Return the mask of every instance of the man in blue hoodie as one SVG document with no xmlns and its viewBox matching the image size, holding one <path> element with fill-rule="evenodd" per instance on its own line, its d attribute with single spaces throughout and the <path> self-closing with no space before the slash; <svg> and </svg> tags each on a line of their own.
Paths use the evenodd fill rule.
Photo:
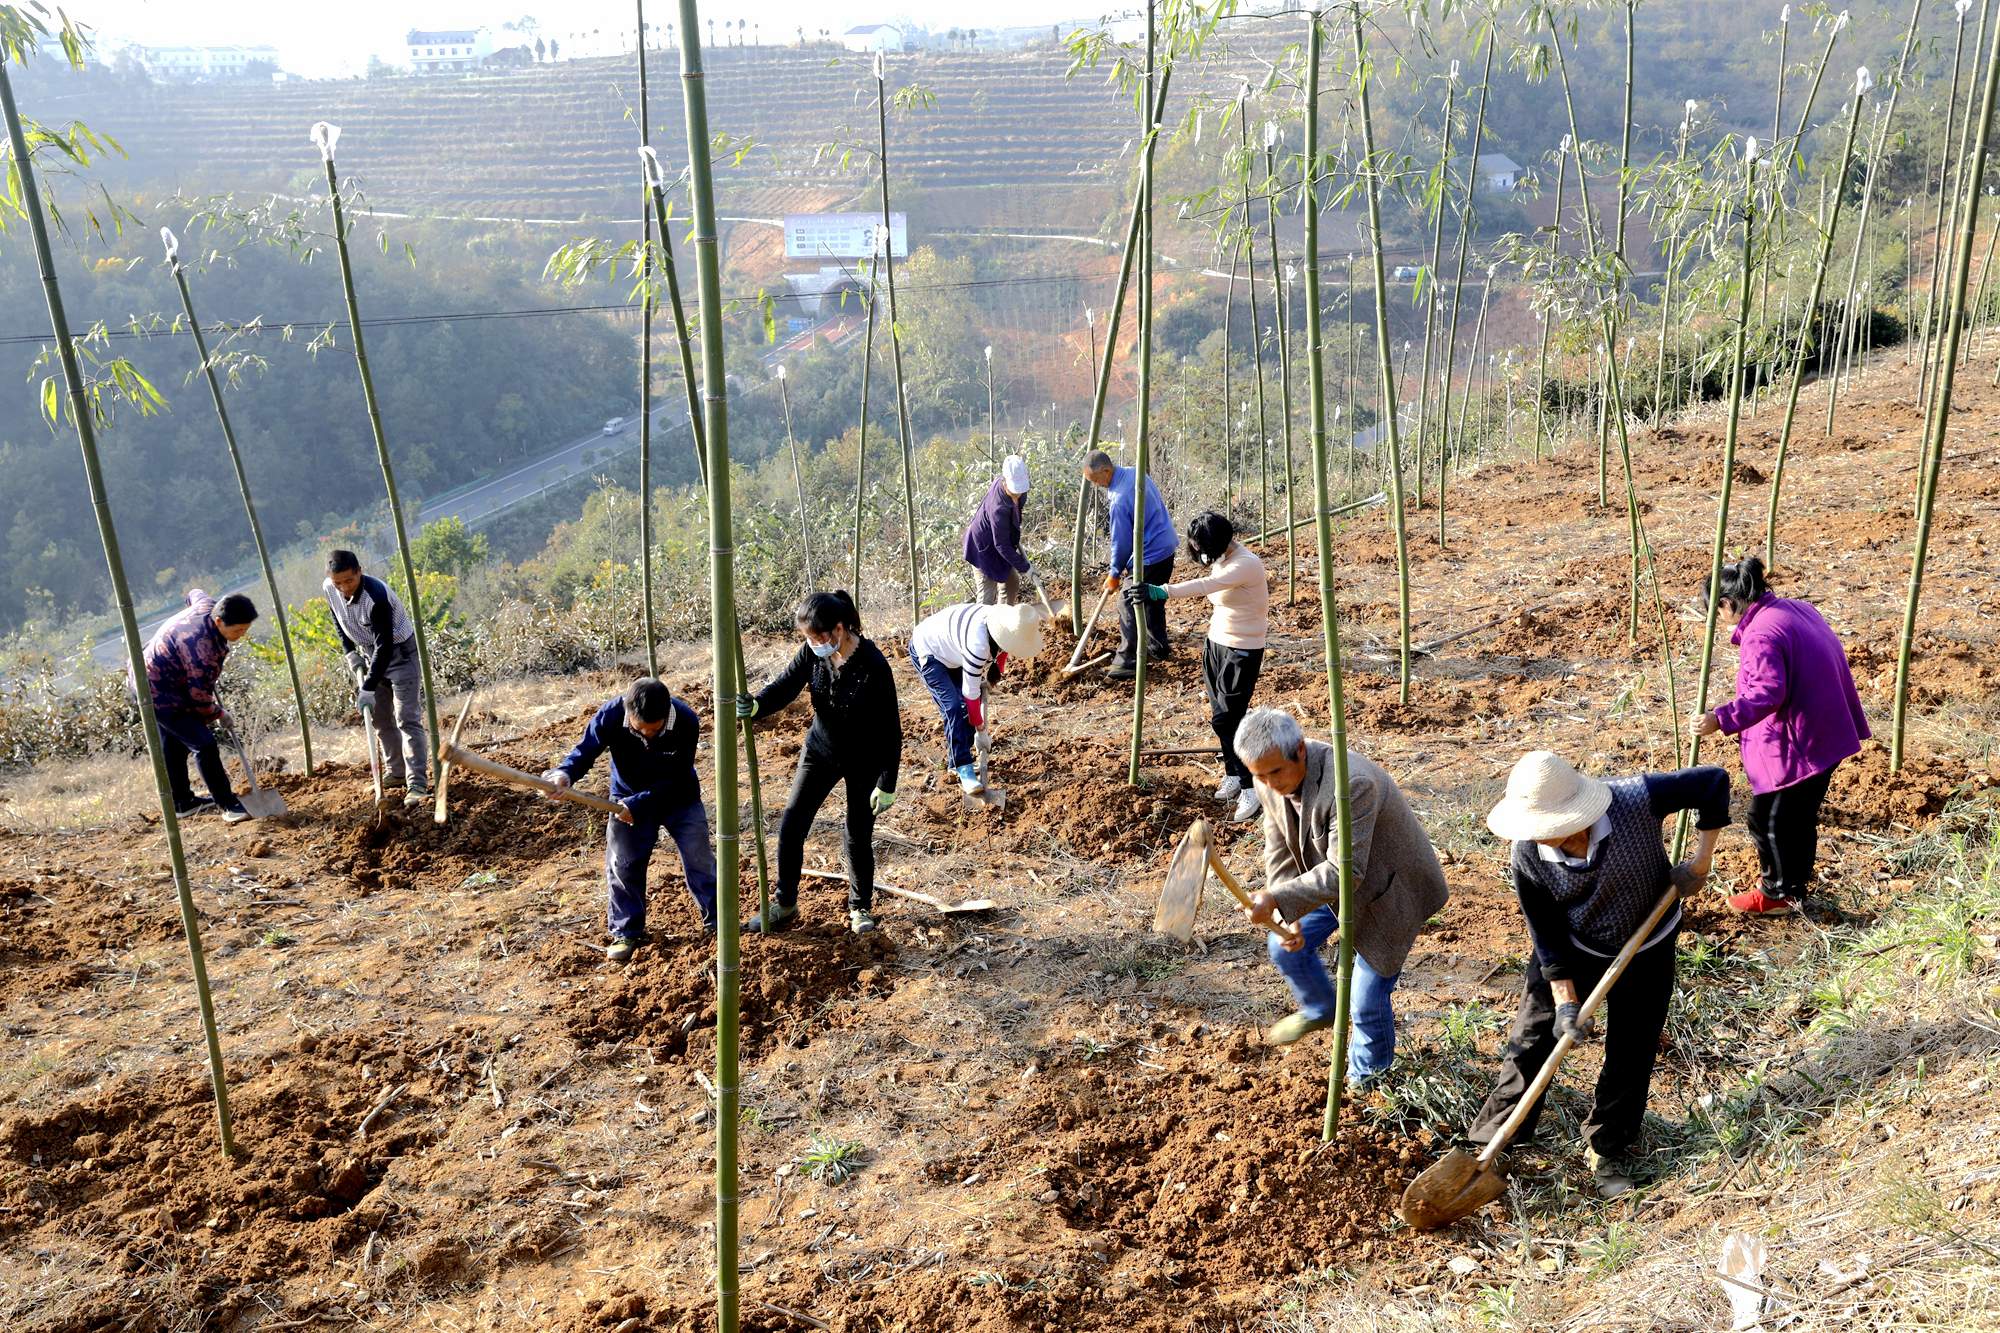
<svg viewBox="0 0 2000 1333">
<path fill-rule="evenodd" d="M 672 837 L 704 928 L 712 936 L 716 928 L 716 862 L 694 762 L 699 733 L 699 718 L 689 706 L 673 698 L 663 681 L 643 677 L 598 710 L 577 746 L 545 779 L 565 789 L 588 773 L 600 752 L 610 752 L 610 796 L 626 810 L 607 819 L 608 959 L 622 964 L 646 941 L 646 875 L 662 828 Z"/>
<path fill-rule="evenodd" d="M 1101 450 L 1089 454 L 1082 469 L 1087 480 L 1109 493 L 1110 565 L 1104 587 L 1113 592 L 1131 570 L 1135 469 L 1116 466 L 1109 454 Z M 1148 585 L 1162 585 L 1171 581 L 1178 540 L 1172 519 L 1150 475 L 1145 483 L 1142 581 Z M 1136 673 L 1136 619 L 1133 604 L 1120 597 L 1120 646 L 1105 674 L 1112 679 L 1131 679 Z M 1155 662 L 1171 656 L 1164 601 L 1148 601 L 1145 606 L 1148 657 Z"/>
</svg>

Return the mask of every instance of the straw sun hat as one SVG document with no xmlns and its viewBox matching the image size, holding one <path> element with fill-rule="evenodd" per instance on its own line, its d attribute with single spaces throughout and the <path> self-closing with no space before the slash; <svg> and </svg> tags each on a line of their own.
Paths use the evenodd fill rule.
<svg viewBox="0 0 2000 1333">
<path fill-rule="evenodd" d="M 1611 801 L 1611 789 L 1606 783 L 1582 774 L 1561 757 L 1550 751 L 1533 751 L 1520 758 L 1508 777 L 1505 796 L 1489 813 L 1487 823 L 1490 830 L 1504 839 L 1523 841 L 1563 838 L 1592 826 L 1605 813 Z"/>
<path fill-rule="evenodd" d="M 987 616 L 987 629 L 997 646 L 1015 660 L 1025 661 L 1038 653 L 1042 645 L 1043 612 L 1038 607 L 1023 605 L 997 606 L 990 609 Z"/>
</svg>

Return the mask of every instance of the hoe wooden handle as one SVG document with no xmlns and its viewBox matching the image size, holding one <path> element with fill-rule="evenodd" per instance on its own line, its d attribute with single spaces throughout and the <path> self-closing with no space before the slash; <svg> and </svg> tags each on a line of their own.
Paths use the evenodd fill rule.
<svg viewBox="0 0 2000 1333">
<path fill-rule="evenodd" d="M 1206 821 L 1198 821 L 1197 840 L 1203 851 L 1210 868 L 1222 882 L 1243 909 L 1248 910 L 1252 907 L 1250 898 L 1239 882 L 1216 854 L 1210 841 Z M 1299 931 L 1297 924 L 1280 920 L 1274 927 L 1275 933 L 1287 938 L 1298 939 Z"/>
<path fill-rule="evenodd" d="M 506 783 L 540 791 L 557 799 L 578 804 L 613 815 L 628 813 L 627 808 L 621 803 L 570 788 L 562 787 L 537 775 L 488 759 L 449 743 L 443 751 L 443 759 L 454 766 L 482 773 Z"/>
</svg>

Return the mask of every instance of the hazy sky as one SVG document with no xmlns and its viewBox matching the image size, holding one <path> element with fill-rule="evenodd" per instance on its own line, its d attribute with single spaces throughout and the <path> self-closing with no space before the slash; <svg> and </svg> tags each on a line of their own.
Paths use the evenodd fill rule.
<svg viewBox="0 0 2000 1333">
<path fill-rule="evenodd" d="M 310 0 L 306 3 L 277 3 L 265 0 L 76 0 L 66 8 L 75 21 L 97 29 L 100 37 L 152 44 L 268 44 L 278 48 L 285 68 L 307 76 L 359 73 L 371 54 L 399 64 L 404 58 L 403 34 L 411 27 L 487 26 L 495 29 L 526 14 L 536 16 L 543 35 L 554 35 L 567 53 L 590 54 L 590 38 L 573 45 L 569 35 L 599 30 L 608 55 L 611 31 L 624 32 L 634 21 L 634 4 L 617 0 L 569 0 L 537 9 L 521 0 L 506 4 L 461 0 L 412 3 L 408 0 Z M 844 29 L 859 24 L 905 18 L 939 31 L 967 23 L 966 6 L 941 0 L 892 0 L 880 5 L 861 0 L 738 0 L 702 6 L 703 20 L 745 19 L 760 26 L 766 45 L 791 39 L 798 27 Z M 1100 0 L 1011 0 L 1004 10 L 1006 23 L 1020 25 L 1057 22 L 1115 7 Z M 648 4 L 648 22 L 664 24 L 678 12 L 669 0 Z M 997 19 L 996 10 L 980 10 L 979 19 Z"/>
</svg>

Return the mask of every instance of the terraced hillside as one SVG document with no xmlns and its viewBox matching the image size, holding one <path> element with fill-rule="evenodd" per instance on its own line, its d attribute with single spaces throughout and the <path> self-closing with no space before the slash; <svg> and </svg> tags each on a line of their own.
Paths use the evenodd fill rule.
<svg viewBox="0 0 2000 1333">
<path fill-rule="evenodd" d="M 48 119 L 74 114 L 123 143 L 131 179 L 192 189 L 284 190 L 308 187 L 316 166 L 306 129 L 321 118 L 344 126 L 343 159 L 378 209 L 563 219 L 633 212 L 636 72 L 629 58 L 580 61 L 475 79 L 398 78 L 297 83 L 275 87 L 146 87 L 106 78 L 54 81 L 36 107 Z M 982 191 L 987 225 L 1048 225 L 1052 198 L 1088 194 L 1111 204 L 1118 161 L 1134 129 L 1131 102 L 1095 73 L 1067 79 L 1068 55 L 1054 46 L 1031 52 L 930 54 L 898 60 L 892 77 L 930 88 L 936 105 L 899 119 L 894 148 L 898 182 L 908 187 Z M 719 182 L 725 211 L 760 216 L 800 197 L 813 203 L 852 196 L 870 179 L 867 159 L 841 160 L 840 144 L 874 138 L 873 82 L 864 59 L 777 48 L 723 49 L 710 53 L 710 110 L 717 132 L 754 145 L 738 162 L 723 158 Z M 655 138 L 664 157 L 679 157 L 679 88 L 672 53 L 656 53 L 652 94 Z"/>
</svg>

